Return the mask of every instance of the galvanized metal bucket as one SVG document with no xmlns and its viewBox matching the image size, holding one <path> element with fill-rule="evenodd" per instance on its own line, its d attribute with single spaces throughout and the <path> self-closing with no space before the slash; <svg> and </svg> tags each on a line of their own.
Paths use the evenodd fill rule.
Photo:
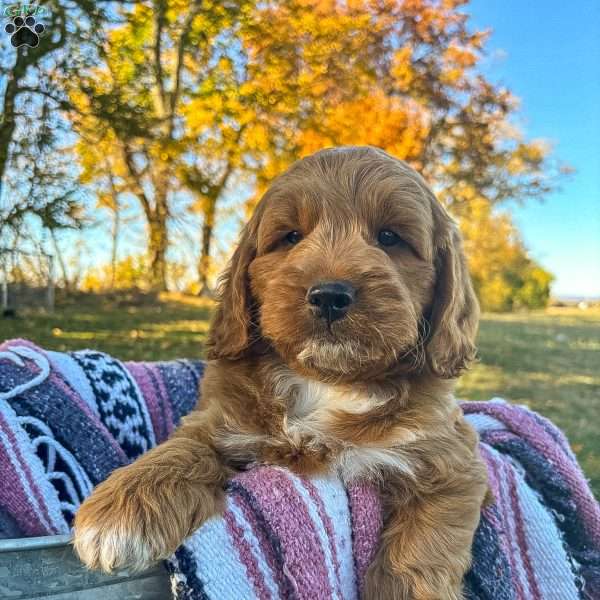
<svg viewBox="0 0 600 600">
<path fill-rule="evenodd" d="M 70 537 L 65 535 L 30 538 L 0 540 L 0 600 L 49 598 L 56 600 L 168 600 L 171 596 L 169 579 L 165 568 L 161 563 L 147 572 L 132 574 L 123 571 L 108 575 L 86 569 L 74 554 L 70 541 Z"/>
</svg>

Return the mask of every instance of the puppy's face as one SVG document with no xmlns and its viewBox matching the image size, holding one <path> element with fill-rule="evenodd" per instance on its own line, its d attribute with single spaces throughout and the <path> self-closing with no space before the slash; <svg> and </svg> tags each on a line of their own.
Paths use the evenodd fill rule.
<svg viewBox="0 0 600 600">
<path fill-rule="evenodd" d="M 417 370 L 424 367 L 432 337 L 428 337 L 434 325 L 449 328 L 452 312 L 456 321 L 476 321 L 476 309 L 454 226 L 420 176 L 405 164 L 374 148 L 342 148 L 322 151 L 297 163 L 275 181 L 263 198 L 244 233 L 225 280 L 220 307 L 211 334 L 211 351 L 214 357 L 241 354 L 257 337 L 265 339 L 287 364 L 297 371 L 324 380 L 357 380 L 377 376 L 390 369 Z M 443 357 L 438 367 L 451 377 L 473 348 L 459 350 L 464 356 Z M 474 336 L 474 325 L 468 325 L 463 335 Z"/>
<path fill-rule="evenodd" d="M 417 360 L 421 317 L 431 300 L 435 278 L 433 247 L 434 224 L 430 204 L 416 182 L 400 172 L 385 169 L 387 160 L 375 161 L 332 154 L 329 161 L 306 161 L 276 181 L 265 197 L 265 210 L 258 225 L 256 257 L 248 267 L 251 290 L 260 308 L 261 331 L 290 366 L 320 375 L 358 374 L 382 369 L 402 358 L 410 362 Z"/>
</svg>

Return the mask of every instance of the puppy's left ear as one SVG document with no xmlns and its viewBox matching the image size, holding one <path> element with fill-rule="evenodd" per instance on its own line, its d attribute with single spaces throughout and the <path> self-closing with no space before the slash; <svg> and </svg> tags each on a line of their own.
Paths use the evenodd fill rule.
<svg viewBox="0 0 600 600">
<path fill-rule="evenodd" d="M 479 318 L 479 305 L 473 289 L 463 249 L 461 236 L 456 225 L 451 222 L 444 240 L 438 249 L 437 262 L 437 276 L 434 299 L 430 319 L 431 331 L 427 348 L 427 357 L 431 370 L 440 377 L 450 379 L 458 376 L 475 357 L 476 351 L 475 342 Z"/>
<path fill-rule="evenodd" d="M 207 355 L 209 359 L 217 359 L 224 358 L 231 359 L 240 358 L 251 342 L 251 336 L 253 304 L 248 275 L 248 268 L 256 253 L 256 239 L 254 229 L 254 223 L 251 219 L 242 232 L 239 243 L 226 269 L 219 278 L 218 293 L 218 302 L 208 335 L 207 346 Z"/>
</svg>

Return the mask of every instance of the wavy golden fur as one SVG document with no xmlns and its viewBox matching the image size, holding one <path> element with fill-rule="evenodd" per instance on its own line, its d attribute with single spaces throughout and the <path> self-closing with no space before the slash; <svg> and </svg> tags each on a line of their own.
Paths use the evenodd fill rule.
<svg viewBox="0 0 600 600">
<path fill-rule="evenodd" d="M 238 469 L 257 462 L 283 465 L 304 476 L 336 469 L 346 481 L 365 477 L 378 483 L 384 500 L 385 524 L 378 553 L 368 573 L 364 595 L 367 599 L 456 600 L 461 598 L 461 580 L 470 563 L 470 549 L 486 490 L 486 472 L 477 450 L 477 435 L 464 420 L 452 393 L 454 379 L 473 357 L 479 310 L 468 275 L 458 230 L 422 178 L 411 167 L 373 147 L 347 147 L 324 150 L 298 162 L 272 183 L 245 229 L 221 282 L 219 300 L 209 337 L 207 370 L 203 381 L 201 406 L 188 416 L 170 439 L 130 465 L 116 471 L 83 503 L 75 522 L 75 548 L 86 565 L 108 571 L 119 566 L 140 569 L 171 554 L 185 537 L 223 507 L 223 484 Z"/>
</svg>

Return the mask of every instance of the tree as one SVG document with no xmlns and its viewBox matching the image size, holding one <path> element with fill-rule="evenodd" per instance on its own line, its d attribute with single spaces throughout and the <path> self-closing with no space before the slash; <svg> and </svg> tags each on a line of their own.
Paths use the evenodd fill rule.
<svg viewBox="0 0 600 600">
<path fill-rule="evenodd" d="M 435 185 L 442 200 L 458 214 L 470 189 L 496 204 L 508 199 L 542 197 L 549 189 L 547 149 L 540 141 L 525 142 L 511 121 L 518 104 L 509 91 L 486 80 L 477 67 L 483 55 L 487 32 L 470 31 L 468 14 L 459 10 L 466 0 L 386 0 L 376 3 L 366 0 L 347 3 L 295 1 L 261 5 L 259 22 L 269 22 L 272 27 L 249 38 L 255 57 L 253 85 L 260 89 L 277 88 L 276 98 L 297 98 L 303 109 L 290 111 L 294 118 L 286 124 L 276 122 L 266 160 L 280 170 L 281 165 L 321 147 L 342 144 L 376 144 L 415 166 Z M 265 165 L 265 180 L 274 171 Z"/>
<path fill-rule="evenodd" d="M 66 227 L 76 227 L 82 225 L 76 163 L 65 148 L 65 142 L 70 126 L 64 114 L 72 107 L 61 84 L 64 79 L 74 77 L 80 68 L 94 57 L 89 51 L 91 40 L 103 30 L 107 17 L 101 6 L 87 0 L 49 1 L 43 5 L 15 4 L 6 8 L 13 18 L 25 18 L 31 11 L 44 31 L 39 34 L 38 45 L 13 47 L 10 36 L 4 34 L 0 40 L 0 105 L 2 109 L 0 115 L 0 236 L 4 244 L 15 248 L 26 240 L 33 242 L 38 230 L 48 233 L 61 259 L 54 232 Z M 66 269 L 62 270 L 66 281 Z"/>
<path fill-rule="evenodd" d="M 71 93 L 83 116 L 75 119 L 76 127 L 92 145 L 78 144 L 80 153 L 111 155 L 123 176 L 128 190 L 139 200 L 147 221 L 151 271 L 154 288 L 166 288 L 166 254 L 169 243 L 168 222 L 176 210 L 177 192 L 187 190 L 195 199 L 194 206 L 204 217 L 202 246 L 208 255 L 216 211 L 216 200 L 223 192 L 232 171 L 237 133 L 227 123 L 227 114 L 220 114 L 218 125 L 201 123 L 197 120 L 199 107 L 194 100 L 202 96 L 221 97 L 225 92 L 219 84 L 227 49 L 228 33 L 243 9 L 244 3 L 183 2 L 175 0 L 158 0 L 139 4 L 123 13 L 124 25 L 112 31 L 103 50 L 103 63 L 86 74 Z M 102 175 L 89 169 L 88 178 Z M 86 160 L 91 167 L 96 161 Z"/>
<path fill-rule="evenodd" d="M 471 268 L 483 306 L 495 310 L 543 306 L 548 300 L 551 275 L 530 259 L 509 217 L 495 210 L 508 201 L 543 198 L 566 168 L 551 160 L 548 146 L 540 140 L 526 141 L 512 122 L 519 104 L 509 91 L 486 80 L 478 69 L 488 32 L 470 31 L 468 14 L 460 10 L 465 0 L 386 0 L 376 3 L 360 0 L 342 5 L 335 2 L 305 2 L 301 0 L 261 5 L 256 22 L 272 23 L 267 33 L 248 34 L 249 46 L 254 49 L 255 70 L 251 83 L 261 90 L 277 89 L 275 105 L 281 106 L 282 99 L 301 99 L 302 110 L 288 110 L 280 121 L 276 112 L 268 117 L 276 124 L 266 133 L 263 160 L 257 173 L 259 185 L 251 204 L 259 197 L 268 181 L 298 156 L 309 154 L 323 147 L 344 144 L 373 144 L 408 162 L 425 175 L 444 204 L 458 220 L 466 238 Z"/>
<path fill-rule="evenodd" d="M 46 100 L 42 100 L 40 111 L 42 115 L 39 123 L 26 128 L 27 122 L 19 125 L 27 134 L 13 141 L 11 163 L 4 176 L 6 201 L 0 205 L 0 236 L 2 248 L 16 250 L 25 246 L 43 251 L 43 237 L 48 238 L 58 259 L 64 281 L 67 287 L 69 282 L 65 265 L 56 236 L 59 230 L 78 228 L 84 223 L 80 202 L 81 197 L 77 188 L 73 157 L 66 152 L 51 152 L 56 146 L 57 129 L 52 127 L 51 118 L 44 113 Z M 38 230 L 42 232 L 42 236 L 37 235 Z"/>
<path fill-rule="evenodd" d="M 519 234 L 508 214 L 496 212 L 485 198 L 473 198 L 460 219 L 460 225 L 465 237 L 465 248 L 469 261 L 469 266 L 475 289 L 484 310 L 502 312 L 523 308 L 533 309 L 546 307 L 549 298 L 552 275 L 538 265 L 529 257 Z"/>
<path fill-rule="evenodd" d="M 494 207 L 508 201 L 542 197 L 551 188 L 556 170 L 543 143 L 524 140 L 512 123 L 518 104 L 509 91 L 488 81 L 479 70 L 487 33 L 471 31 L 463 0 L 358 0 L 342 3 L 331 0 L 289 0 L 257 3 L 168 0 L 153 0 L 122 10 L 122 25 L 112 30 L 102 51 L 102 64 L 86 72 L 72 93 L 82 114 L 75 126 L 93 143 L 79 145 L 80 152 L 113 156 L 130 192 L 138 198 L 148 223 L 152 278 L 156 287 L 165 287 L 169 219 L 185 209 L 201 214 L 199 277 L 202 289 L 207 288 L 215 224 L 220 204 L 234 180 L 253 182 L 257 192 L 249 201 L 249 210 L 268 182 L 294 160 L 321 147 L 342 144 L 374 144 L 411 163 L 426 176 L 445 205 L 462 222 L 475 198 Z"/>
</svg>

